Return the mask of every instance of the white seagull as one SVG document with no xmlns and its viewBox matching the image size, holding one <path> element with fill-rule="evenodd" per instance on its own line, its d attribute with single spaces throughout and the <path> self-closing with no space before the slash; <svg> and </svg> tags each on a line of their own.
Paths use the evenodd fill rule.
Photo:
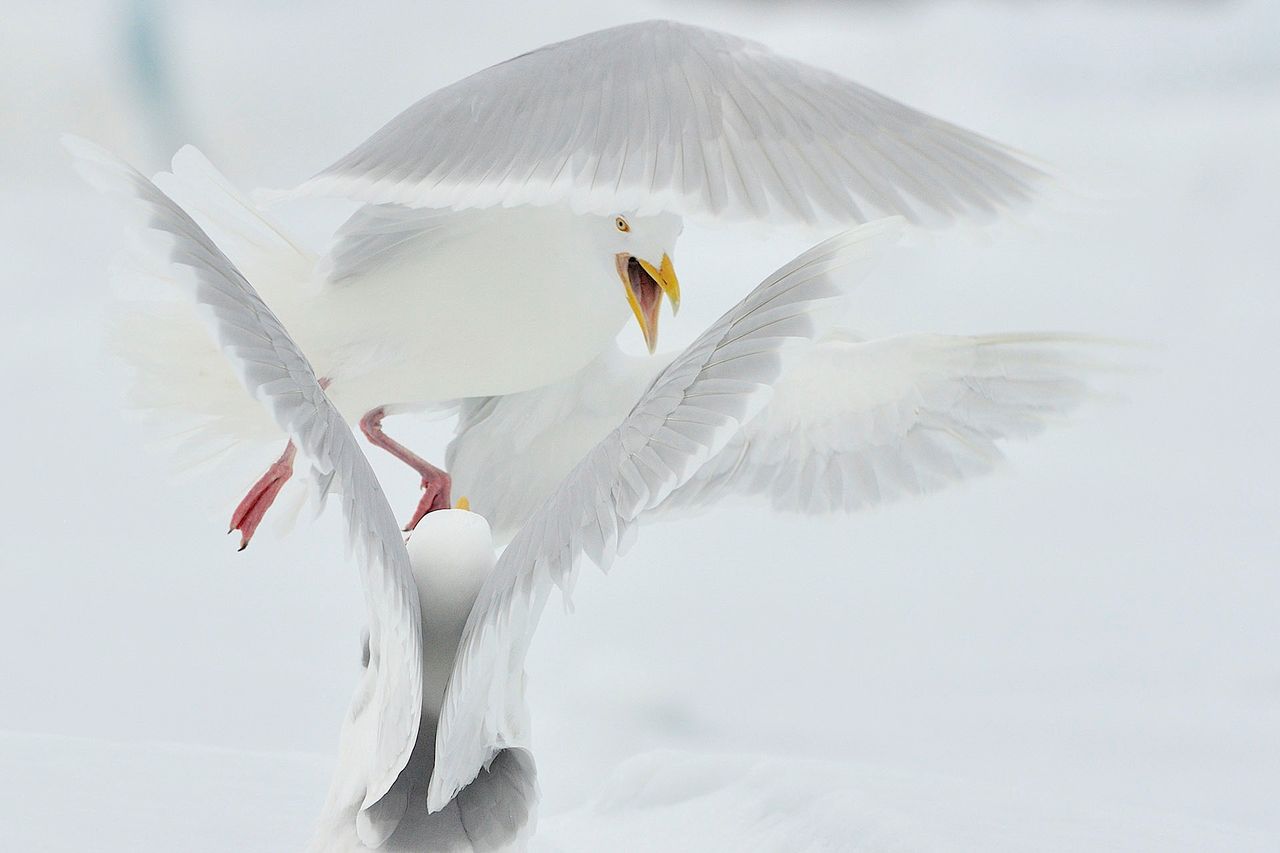
<svg viewBox="0 0 1280 853">
<path fill-rule="evenodd" d="M 430 510 L 450 506 L 450 476 L 386 435 L 381 425 L 386 415 L 457 398 L 512 394 L 564 380 L 609 348 L 631 315 L 653 352 L 664 295 L 678 308 L 681 289 L 670 257 L 685 217 L 844 226 L 895 213 L 921 223 L 992 215 L 1030 199 L 1045 176 L 1009 148 L 899 104 L 832 73 L 775 55 L 763 46 L 723 33 L 659 20 L 603 30 L 532 51 L 449 85 L 412 106 L 343 158 L 288 196 L 335 195 L 366 203 L 341 227 L 323 258 L 304 248 L 237 193 L 195 150 L 184 149 L 157 183 L 187 210 L 249 278 L 307 353 L 345 419 L 418 472 L 425 490 L 408 527 Z M 197 431 L 224 447 L 285 442 L 279 431 L 243 401 L 226 369 L 183 312 L 140 305 L 115 336 L 120 349 L 137 368 L 139 395 L 152 404 L 203 419 Z M 231 517 L 244 547 L 293 471 L 295 447 L 288 444 L 246 495 Z"/>
<path fill-rule="evenodd" d="M 814 340 L 848 286 L 900 232 L 900 221 L 884 220 L 839 235 L 808 251 L 763 281 L 662 371 L 625 419 L 588 453 L 494 563 L 494 543 L 484 518 L 460 509 L 431 513 L 405 547 L 389 505 L 353 435 L 302 351 L 242 273 L 182 209 L 142 175 L 90 144 L 70 141 L 81 171 L 98 186 L 141 203 L 150 233 L 161 238 L 173 281 L 194 304 L 242 385 L 294 444 L 320 499 L 338 495 L 362 576 L 369 622 L 365 645 L 365 670 L 342 735 L 338 768 L 313 846 L 314 851 L 494 850 L 520 844 L 531 830 L 538 793 L 524 695 L 523 658 L 552 585 L 566 589 L 583 554 L 606 570 L 634 534 L 636 521 L 718 456 L 766 402 L 787 356 Z"/>
</svg>

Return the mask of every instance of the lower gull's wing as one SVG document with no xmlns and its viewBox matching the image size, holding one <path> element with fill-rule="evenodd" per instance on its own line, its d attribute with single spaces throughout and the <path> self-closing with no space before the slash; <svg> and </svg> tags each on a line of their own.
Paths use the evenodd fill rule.
<svg viewBox="0 0 1280 853">
<path fill-rule="evenodd" d="M 96 187 L 127 198 L 144 215 L 149 237 L 165 241 L 175 286 L 183 288 L 196 305 L 212 336 L 232 365 L 248 392 L 268 409 L 278 426 L 289 434 L 314 477 L 321 497 L 338 496 L 346 523 L 348 541 L 360 567 L 370 630 L 370 693 L 356 696 L 353 713 L 377 714 L 376 743 L 370 743 L 362 836 L 368 844 L 382 843 L 401 817 L 378 805 L 408 761 L 419 731 L 422 690 L 422 640 L 419 601 L 402 535 L 377 479 L 347 425 L 324 393 L 308 361 L 248 281 L 187 213 L 141 174 L 99 148 L 82 140 L 67 138 L 64 145 L 76 156 L 78 169 Z"/>
<path fill-rule="evenodd" d="M 514 538 L 481 591 L 467 623 L 446 695 L 438 732 L 436 766 L 429 792 L 429 809 L 440 808 L 503 748 L 528 746 L 521 722 L 523 664 L 530 640 L 552 586 L 569 592 L 581 555 L 606 570 L 635 533 L 634 522 L 698 472 L 768 400 L 772 384 L 782 372 L 785 352 L 821 334 L 819 319 L 858 277 L 841 268 L 869 268 L 874 258 L 899 235 L 900 220 L 884 220 L 846 232 L 812 249 L 773 274 L 705 332 L 657 377 L 623 423 L 591 450 Z"/>
<path fill-rule="evenodd" d="M 1065 334 L 1034 333 L 976 336 L 909 334 L 866 341 L 839 332 L 827 336 L 793 360 L 776 384 L 771 402 L 687 483 L 672 493 L 654 512 L 705 506 L 736 495 L 762 498 L 775 510 L 815 513 L 849 511 L 938 490 L 951 483 L 989 472 L 1003 460 L 1001 441 L 1033 436 L 1063 417 L 1091 395 L 1089 376 L 1109 363 L 1101 351 L 1111 342 Z"/>
</svg>

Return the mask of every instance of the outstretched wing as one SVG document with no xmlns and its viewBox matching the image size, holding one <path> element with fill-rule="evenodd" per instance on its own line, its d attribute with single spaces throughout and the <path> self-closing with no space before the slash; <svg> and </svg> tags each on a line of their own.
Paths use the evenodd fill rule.
<svg viewBox="0 0 1280 853">
<path fill-rule="evenodd" d="M 876 255 L 899 234 L 900 222 L 885 220 L 840 235 L 812 249 L 772 275 L 705 332 L 657 377 L 623 423 L 591 450 L 513 539 L 480 593 L 466 625 L 439 723 L 435 769 L 427 802 L 432 810 L 442 806 L 502 748 L 528 746 L 521 724 L 523 664 L 530 638 L 553 586 L 569 593 L 581 555 L 606 570 L 635 533 L 634 521 L 697 473 L 768 400 L 771 384 L 780 375 L 786 351 L 819 335 L 819 319 L 856 276 L 832 274 L 843 267 L 869 268 Z"/>
<path fill-rule="evenodd" d="M 370 669 L 376 671 L 371 694 L 356 697 L 357 706 L 377 716 L 376 739 L 369 756 L 368 784 L 362 810 L 372 809 L 387 792 L 410 757 L 418 733 L 422 692 L 422 643 L 419 601 L 402 535 L 374 473 L 345 422 L 324 393 L 308 361 L 255 290 L 193 219 L 143 175 L 91 143 L 69 138 L 64 141 L 85 177 L 99 189 L 122 195 L 143 210 L 149 237 L 165 241 L 176 284 L 186 289 L 215 340 L 248 391 L 266 407 L 279 427 L 290 435 L 316 482 L 321 498 L 332 495 L 339 499 L 347 526 L 347 538 L 360 566 L 369 623 Z"/>
<path fill-rule="evenodd" d="M 567 202 L 578 212 L 609 215 L 624 210 L 718 218 L 849 224 L 898 213 L 913 221 L 945 221 L 964 216 L 988 216 L 1030 198 L 1045 175 L 1007 147 L 893 101 L 840 76 L 774 54 L 764 46 L 724 33 L 666 21 L 649 21 L 598 31 L 542 48 L 491 67 L 437 91 L 407 109 L 346 156 L 287 195 L 338 195 L 370 202 L 459 209 Z"/>
<path fill-rule="evenodd" d="M 933 491 L 956 481 L 988 472 L 1003 459 L 999 441 L 1035 435 L 1089 397 L 1088 375 L 1105 362 L 1097 352 L 1104 342 L 1079 336 L 1030 333 L 972 337 L 918 333 L 862 342 L 845 334 L 831 334 L 794 360 L 775 385 L 772 402 L 686 483 L 670 495 L 655 512 L 708 505 L 736 494 L 764 497 L 774 509 L 811 513 L 847 511 Z"/>
</svg>

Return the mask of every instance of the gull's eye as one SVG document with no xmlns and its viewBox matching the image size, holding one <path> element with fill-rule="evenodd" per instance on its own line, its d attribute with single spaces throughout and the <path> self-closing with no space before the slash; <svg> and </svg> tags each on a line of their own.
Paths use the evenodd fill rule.
<svg viewBox="0 0 1280 853">
<path fill-rule="evenodd" d="M 616 218 L 615 223 L 617 230 L 625 233 L 630 231 L 630 227 L 627 221 L 622 217 L 620 216 Z"/>
</svg>

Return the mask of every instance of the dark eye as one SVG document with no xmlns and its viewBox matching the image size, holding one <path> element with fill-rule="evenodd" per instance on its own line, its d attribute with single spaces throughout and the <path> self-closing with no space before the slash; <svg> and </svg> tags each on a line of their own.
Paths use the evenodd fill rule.
<svg viewBox="0 0 1280 853">
<path fill-rule="evenodd" d="M 618 230 L 625 233 L 630 231 L 630 227 L 627 221 L 622 217 L 620 216 L 615 219 L 615 224 Z"/>
</svg>

